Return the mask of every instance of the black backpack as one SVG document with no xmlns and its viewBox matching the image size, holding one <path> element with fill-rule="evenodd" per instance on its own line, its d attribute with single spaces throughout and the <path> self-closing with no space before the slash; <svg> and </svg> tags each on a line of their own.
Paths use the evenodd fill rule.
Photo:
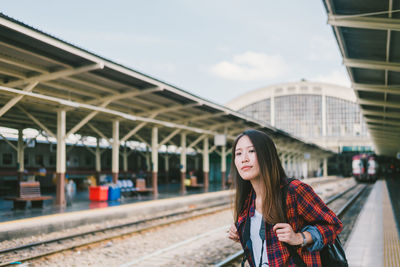
<svg viewBox="0 0 400 267">
<path fill-rule="evenodd" d="M 348 267 L 348 263 L 342 246 L 338 236 L 337 236 L 334 243 L 326 245 L 320 252 L 321 260 L 323 267 Z M 290 255 L 293 259 L 295 264 L 300 267 L 306 267 L 306 265 L 302 259 L 299 255 L 294 247 L 286 243 L 284 243 L 289 251 Z M 288 187 L 291 182 L 297 179 L 291 178 L 287 178 L 287 184 L 283 187 L 282 192 L 282 198 L 283 210 L 286 217 L 286 202 Z"/>
</svg>

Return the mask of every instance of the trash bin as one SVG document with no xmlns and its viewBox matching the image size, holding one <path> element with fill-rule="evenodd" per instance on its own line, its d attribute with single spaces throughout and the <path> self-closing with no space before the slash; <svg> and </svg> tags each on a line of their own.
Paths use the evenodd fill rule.
<svg viewBox="0 0 400 267">
<path fill-rule="evenodd" d="M 117 186 L 110 186 L 108 189 L 108 200 L 110 201 L 119 199 L 121 196 L 121 188 Z"/>
<path fill-rule="evenodd" d="M 92 201 L 107 201 L 108 197 L 108 186 L 90 186 L 89 189 L 89 199 Z"/>
</svg>

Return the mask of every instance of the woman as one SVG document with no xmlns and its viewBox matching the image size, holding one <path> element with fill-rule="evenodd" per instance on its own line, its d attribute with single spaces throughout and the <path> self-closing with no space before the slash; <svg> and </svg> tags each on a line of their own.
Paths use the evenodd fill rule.
<svg viewBox="0 0 400 267">
<path fill-rule="evenodd" d="M 342 228 L 342 223 L 307 184 L 294 180 L 288 185 L 286 201 L 286 215 L 284 209 L 282 201 L 282 189 L 288 182 L 284 171 L 281 165 L 274 143 L 265 133 L 255 130 L 247 130 L 238 136 L 233 146 L 232 151 L 233 158 L 231 168 L 231 172 L 235 185 L 236 192 L 234 214 L 235 223 L 231 227 L 229 231 L 229 238 L 237 242 L 240 241 L 245 252 L 245 257 L 249 262 L 250 266 L 296 266 L 293 256 L 288 250 L 288 246 L 292 246 L 307 266 L 321 266 L 319 251 L 328 243 L 332 243 Z"/>
</svg>

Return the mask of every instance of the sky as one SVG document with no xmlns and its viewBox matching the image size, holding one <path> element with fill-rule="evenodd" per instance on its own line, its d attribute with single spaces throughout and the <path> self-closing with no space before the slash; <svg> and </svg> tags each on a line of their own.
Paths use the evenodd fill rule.
<svg viewBox="0 0 400 267">
<path fill-rule="evenodd" d="M 266 0 L 241 1 L 237 0 L 132 0 L 128 1 L 76 0 L 61 1 L 41 0 L 2 0 L 0 8 L 2 13 L 42 31 L 103 57 L 168 83 L 196 95 L 220 104 L 224 104 L 249 91 L 284 82 L 294 82 L 302 80 L 328 82 L 346 86 L 350 84 L 337 43 L 331 28 L 327 23 L 327 15 L 321 0 L 282 0 L 278 1 Z"/>
</svg>

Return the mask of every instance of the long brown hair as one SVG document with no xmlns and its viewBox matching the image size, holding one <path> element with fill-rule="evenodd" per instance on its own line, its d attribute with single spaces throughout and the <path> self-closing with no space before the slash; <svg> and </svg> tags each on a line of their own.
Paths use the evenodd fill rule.
<svg viewBox="0 0 400 267">
<path fill-rule="evenodd" d="M 260 179 L 265 193 L 263 201 L 263 207 L 262 214 L 267 223 L 272 224 L 281 222 L 285 222 L 285 217 L 283 211 L 280 186 L 286 182 L 286 175 L 279 158 L 274 144 L 271 138 L 266 134 L 257 130 L 251 129 L 245 131 L 238 136 L 235 141 L 232 148 L 232 159 L 230 172 L 234 182 L 236 192 L 235 199 L 235 205 L 234 210 L 235 222 L 237 222 L 239 216 L 244 209 L 246 199 L 247 199 L 252 189 L 251 181 L 243 180 L 238 171 L 235 164 L 235 152 L 237 143 L 241 137 L 246 136 L 250 139 L 255 149 L 259 166 L 260 166 Z"/>
</svg>

